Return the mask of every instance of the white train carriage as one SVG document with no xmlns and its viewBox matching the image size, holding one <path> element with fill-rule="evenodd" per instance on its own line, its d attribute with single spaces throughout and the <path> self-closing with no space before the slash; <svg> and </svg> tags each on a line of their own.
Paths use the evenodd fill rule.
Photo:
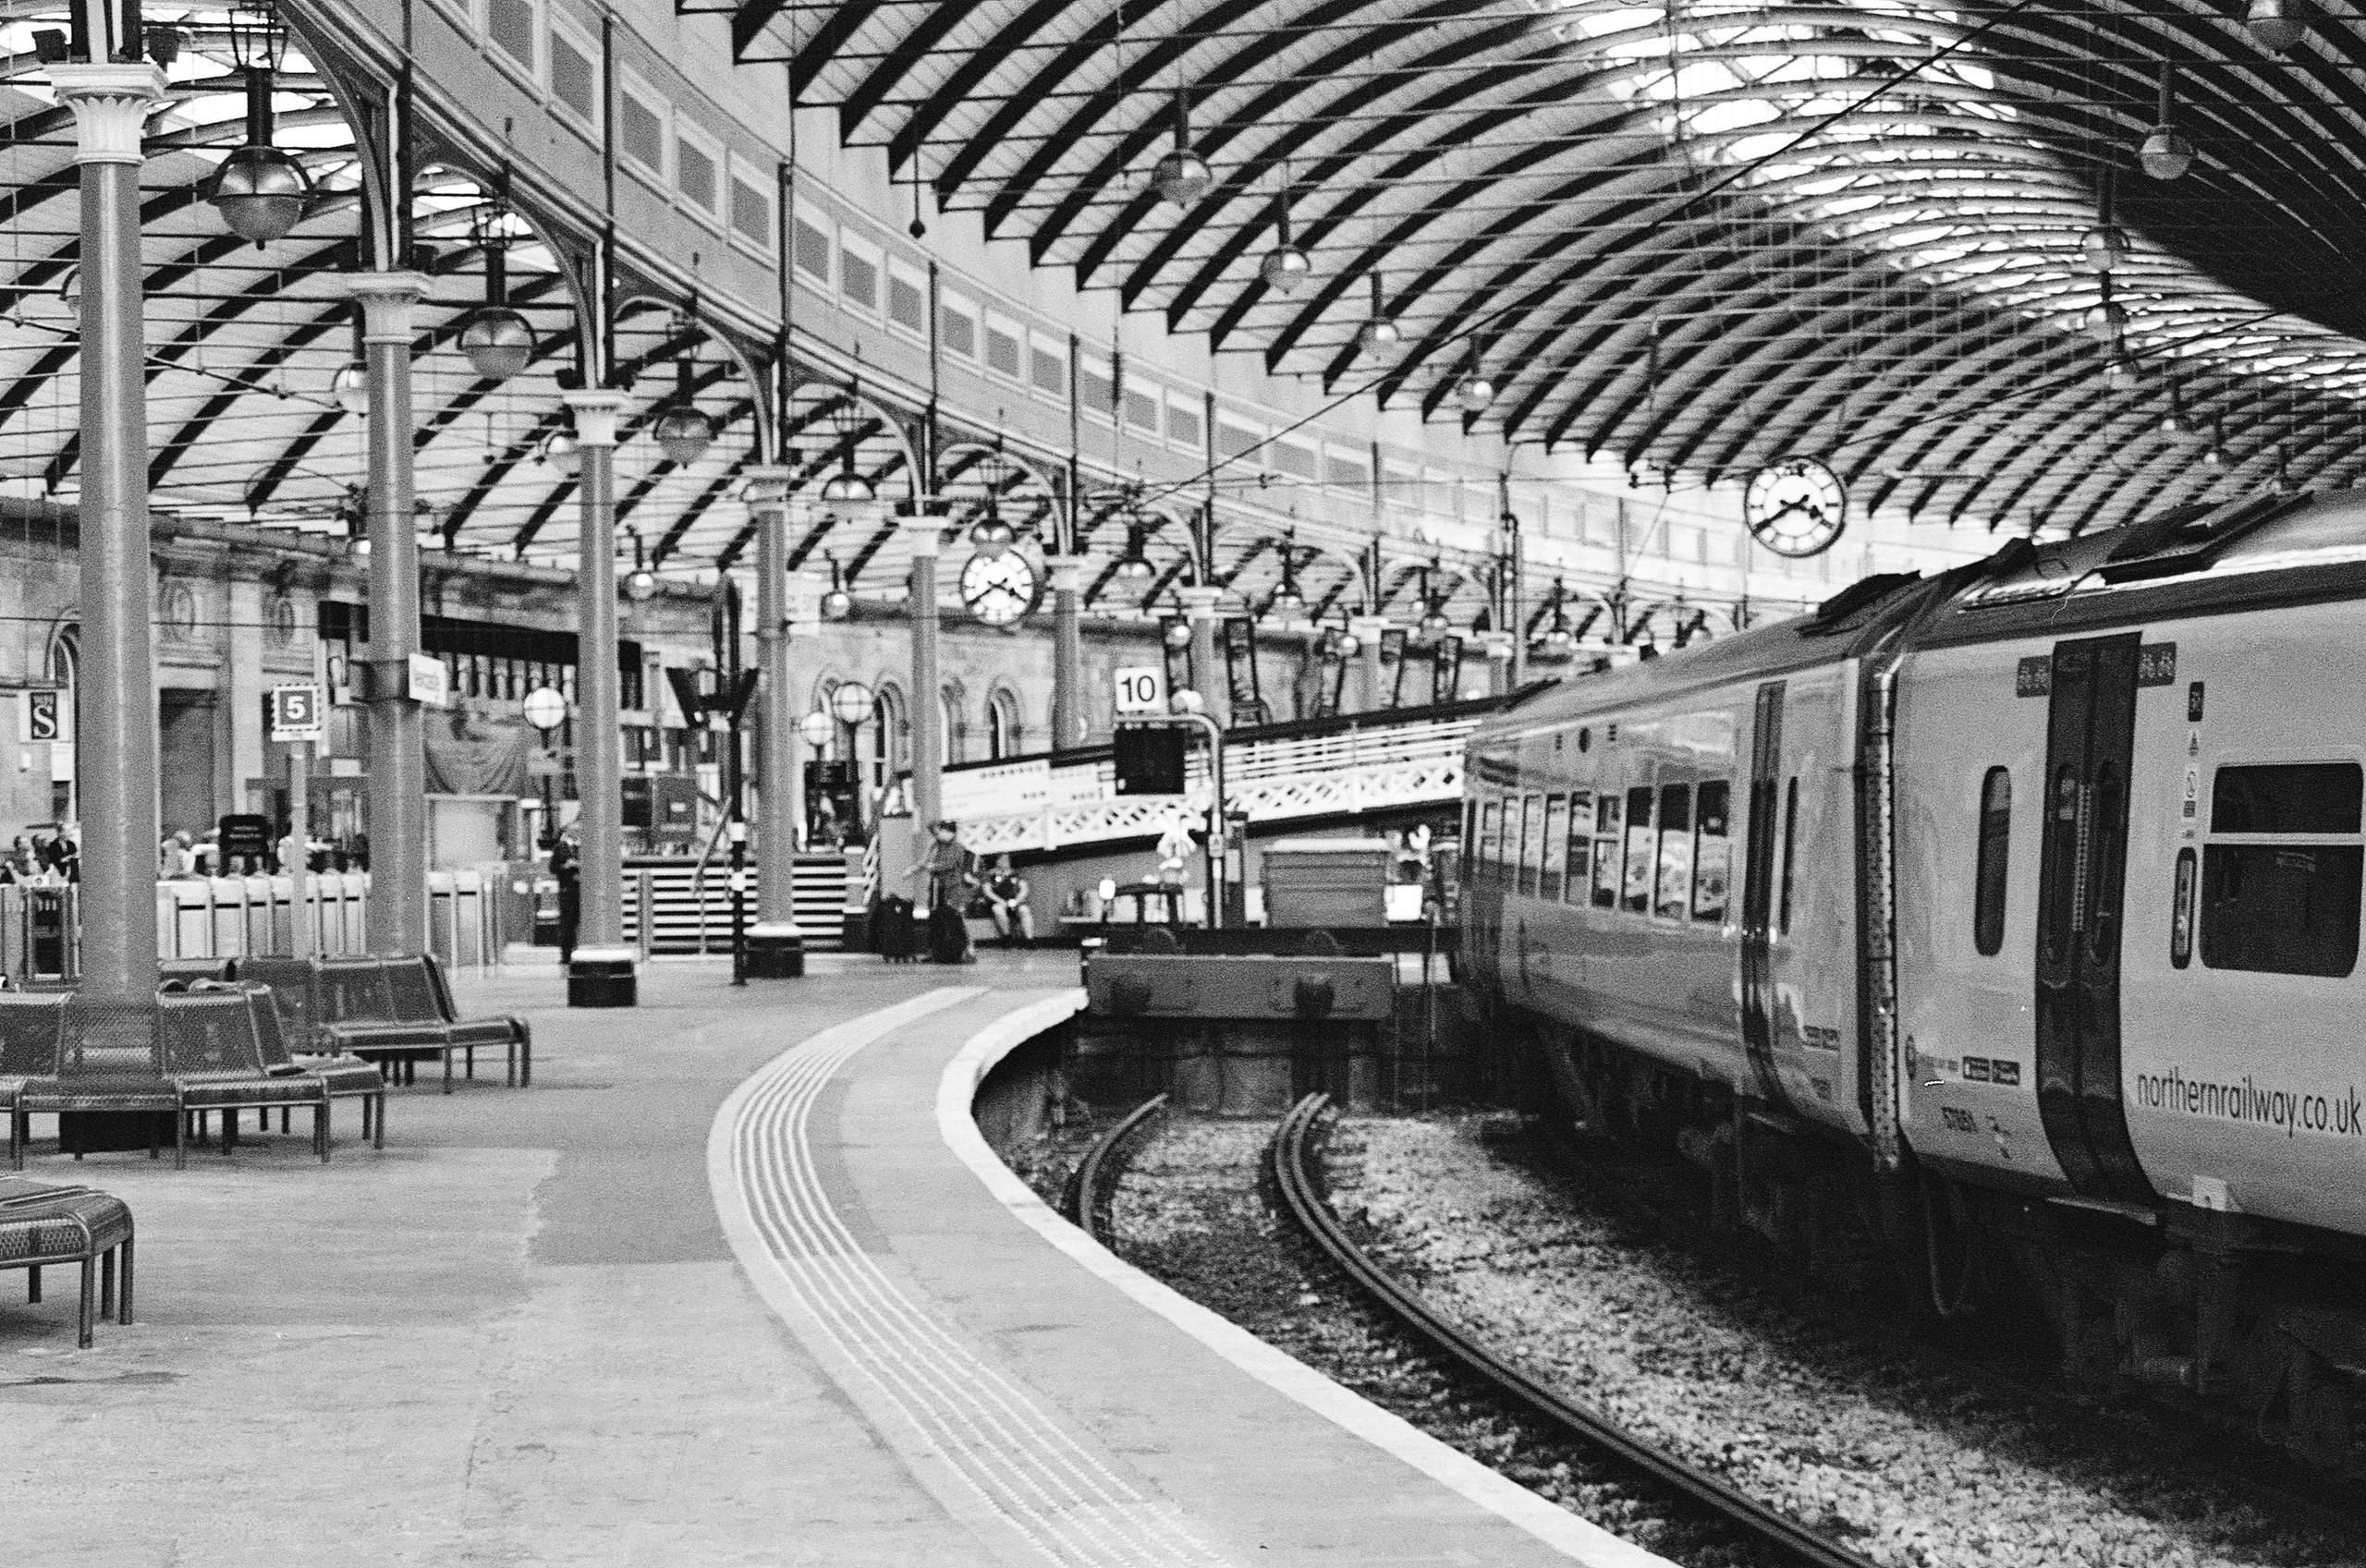
<svg viewBox="0 0 2366 1568">
<path fill-rule="evenodd" d="M 1531 1019 L 1560 1088 L 1581 1116 L 1648 1075 L 1655 1107 L 1689 1120 L 1677 1141 L 1734 1190 L 1731 1215 L 1787 1244 L 1817 1209 L 1786 1184 L 1855 1182 L 1883 1245 L 1945 1312 L 2007 1274 L 2038 1292 L 2072 1369 L 2092 1378 L 2153 1380 L 2229 1403 L 2319 1464 L 2348 1459 L 2350 1386 L 2366 1368 L 2366 1137 L 2358 963 L 2366 800 L 2366 494 L 2192 507 L 2102 536 L 1999 555 L 1932 582 L 1872 578 L 1806 618 L 1553 689 L 1483 725 L 1470 745 L 1465 947 L 1482 990 Z"/>
</svg>

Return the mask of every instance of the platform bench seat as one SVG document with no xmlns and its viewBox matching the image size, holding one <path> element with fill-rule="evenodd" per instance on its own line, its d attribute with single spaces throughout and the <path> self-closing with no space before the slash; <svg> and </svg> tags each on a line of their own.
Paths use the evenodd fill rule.
<svg viewBox="0 0 2366 1568">
<path fill-rule="evenodd" d="M 63 1039 L 63 1013 L 69 992 L 46 993 L 0 992 L 0 1114 L 5 1114 L 7 1125 L 7 1153 L 12 1169 L 22 1169 L 29 1115 L 19 1104 L 26 1085 L 56 1075 Z"/>
<path fill-rule="evenodd" d="M 453 1057 L 462 1057 L 467 1076 L 472 1079 L 476 1050 L 500 1046 L 506 1052 L 506 1082 L 514 1088 L 531 1084 L 531 1031 L 523 1020 L 509 1016 L 471 1020 L 459 1019 L 441 966 L 431 954 L 391 957 L 341 957 L 315 959 L 318 1040 L 322 1047 L 402 1067 L 408 1082 L 418 1060 L 442 1059 L 445 1093 L 453 1090 Z"/>
<path fill-rule="evenodd" d="M 128 1205 L 114 1197 L 87 1187 L 52 1185 L 0 1175 L 0 1269 L 28 1271 L 27 1300 L 37 1305 L 42 1299 L 42 1269 L 78 1263 L 81 1271 L 77 1344 L 83 1349 L 91 1346 L 95 1317 L 113 1314 L 125 1326 L 133 1321 L 134 1224 Z"/>
<path fill-rule="evenodd" d="M 258 1002 L 257 1034 L 267 1070 L 275 1075 L 312 1074 L 325 1081 L 331 1099 L 360 1098 L 363 1133 L 377 1149 L 384 1147 L 386 1077 L 378 1065 L 350 1053 L 320 1049 L 314 960 L 300 957 L 241 957 L 234 961 L 233 977 Z"/>
<path fill-rule="evenodd" d="M 324 1163 L 330 1157 L 330 1102 L 326 1082 L 316 1076 L 273 1074 L 264 1065 L 252 1002 L 240 988 L 199 981 L 200 990 L 161 991 L 138 1034 L 110 1039 L 90 1011 L 78 1012 L 79 998 L 67 998 L 60 1014 L 52 1075 L 22 1080 L 15 1098 L 11 1142 L 14 1160 L 20 1170 L 30 1116 L 151 1118 L 150 1150 L 153 1157 L 160 1146 L 159 1124 L 171 1126 L 177 1168 L 185 1168 L 188 1136 L 192 1119 L 219 1110 L 312 1108 L 314 1150 Z M 80 1157 L 81 1150 L 62 1123 L 60 1146 Z M 6 1010 L 0 1007 L 0 1026 L 7 1021 Z"/>
</svg>

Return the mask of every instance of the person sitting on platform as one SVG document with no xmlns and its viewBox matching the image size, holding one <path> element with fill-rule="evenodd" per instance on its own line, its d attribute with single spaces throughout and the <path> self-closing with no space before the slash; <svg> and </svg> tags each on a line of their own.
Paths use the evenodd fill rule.
<svg viewBox="0 0 2366 1568">
<path fill-rule="evenodd" d="M 1029 883 L 1016 874 L 1008 853 L 998 857 L 984 887 L 990 906 L 990 914 L 1001 941 L 1006 946 L 1014 944 L 1014 936 L 1019 944 L 1031 945 L 1034 939 Z"/>
</svg>

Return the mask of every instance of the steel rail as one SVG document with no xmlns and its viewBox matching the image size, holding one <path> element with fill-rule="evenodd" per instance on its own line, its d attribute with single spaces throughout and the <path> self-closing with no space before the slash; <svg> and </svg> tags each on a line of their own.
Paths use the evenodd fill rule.
<svg viewBox="0 0 2366 1568">
<path fill-rule="evenodd" d="M 1114 1250 L 1115 1239 L 1111 1227 L 1104 1222 L 1104 1189 L 1123 1148 L 1165 1109 L 1169 1097 L 1164 1091 L 1135 1108 L 1093 1143 L 1069 1178 L 1063 1205 L 1069 1217 L 1094 1241 Z"/>
<path fill-rule="evenodd" d="M 1430 1346 L 1491 1384 L 1542 1424 L 1600 1451 L 1711 1511 L 1758 1541 L 1795 1562 L 1821 1568 L 1872 1568 L 1870 1560 L 1847 1550 L 1722 1480 L 1638 1437 L 1597 1411 L 1567 1399 L 1531 1378 L 1470 1337 L 1420 1295 L 1382 1269 L 1348 1234 L 1331 1209 L 1311 1161 L 1310 1136 L 1329 1105 L 1329 1095 L 1317 1093 L 1300 1100 L 1279 1124 L 1269 1149 L 1273 1173 L 1289 1214 L 1329 1259 Z"/>
</svg>

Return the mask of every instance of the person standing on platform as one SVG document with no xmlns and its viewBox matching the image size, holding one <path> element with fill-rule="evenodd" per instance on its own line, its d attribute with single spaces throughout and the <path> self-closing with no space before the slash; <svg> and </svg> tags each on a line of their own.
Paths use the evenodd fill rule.
<svg viewBox="0 0 2366 1568">
<path fill-rule="evenodd" d="M 571 827 L 562 833 L 552 849 L 549 868 L 558 885 L 558 940 L 562 967 L 571 963 L 579 928 L 581 906 L 580 868 L 579 840 L 576 830 Z"/>
<path fill-rule="evenodd" d="M 973 962 L 974 958 L 968 938 L 965 912 L 971 889 L 976 885 L 976 856 L 959 843 L 957 822 L 942 819 L 931 825 L 931 842 L 924 857 L 909 874 L 927 877 L 927 937 L 932 961 L 943 964 Z"/>
</svg>

